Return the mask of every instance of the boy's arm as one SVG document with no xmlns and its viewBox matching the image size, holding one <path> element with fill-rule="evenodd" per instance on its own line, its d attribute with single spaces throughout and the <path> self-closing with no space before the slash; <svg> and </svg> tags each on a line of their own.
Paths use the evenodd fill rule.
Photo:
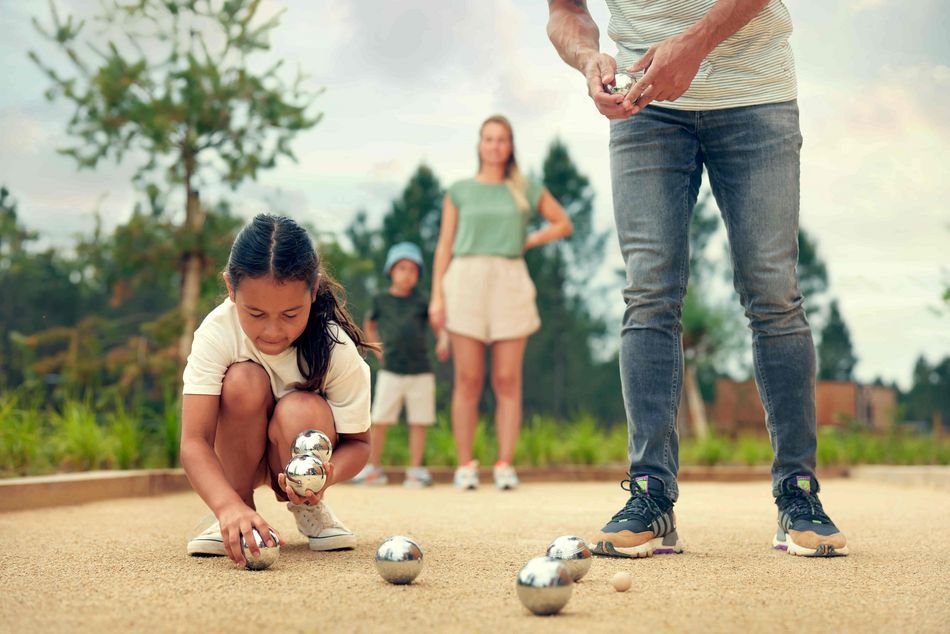
<svg viewBox="0 0 950 634">
<path fill-rule="evenodd" d="M 380 363 L 382 363 L 384 351 L 382 349 L 376 320 L 366 319 L 364 322 L 363 330 L 369 342 L 379 344 L 380 348 L 373 351 Z"/>
</svg>

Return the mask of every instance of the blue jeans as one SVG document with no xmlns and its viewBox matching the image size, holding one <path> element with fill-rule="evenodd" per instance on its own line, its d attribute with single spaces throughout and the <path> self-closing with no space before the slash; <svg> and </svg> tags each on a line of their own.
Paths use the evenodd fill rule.
<svg viewBox="0 0 950 634">
<path fill-rule="evenodd" d="M 625 311 L 621 332 L 620 370 L 628 423 L 630 475 L 653 475 L 662 481 L 671 500 L 677 500 L 678 442 L 676 422 L 683 377 L 681 309 L 689 274 L 689 224 L 705 167 L 727 230 L 734 269 L 734 283 L 752 331 L 755 379 L 766 414 L 766 422 L 775 457 L 772 467 L 773 495 L 780 481 L 796 473 L 814 475 L 816 450 L 815 389 L 815 351 L 797 282 L 800 152 L 801 145 L 797 101 L 706 111 L 681 111 L 651 106 L 629 119 L 611 122 L 610 146 L 614 207 L 619 240 L 626 267 Z"/>
</svg>

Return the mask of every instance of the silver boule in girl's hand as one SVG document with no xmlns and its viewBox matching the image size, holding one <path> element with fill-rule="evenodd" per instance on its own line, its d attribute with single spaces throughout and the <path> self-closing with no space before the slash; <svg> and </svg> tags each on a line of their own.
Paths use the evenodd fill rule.
<svg viewBox="0 0 950 634">
<path fill-rule="evenodd" d="M 310 455 L 318 458 L 324 463 L 329 462 L 332 455 L 332 445 L 329 437 L 324 432 L 313 429 L 309 429 L 297 435 L 291 447 L 291 456 L 304 455 Z"/>
<path fill-rule="evenodd" d="M 306 496 L 308 490 L 318 494 L 325 485 L 327 478 L 327 471 L 323 462 L 318 458 L 311 455 L 298 455 L 291 458 L 285 468 L 284 472 L 287 482 L 296 493 L 301 496 Z"/>
<path fill-rule="evenodd" d="M 250 549 L 247 544 L 243 534 L 240 537 L 240 541 L 242 553 L 245 559 L 245 569 L 254 571 L 267 569 L 277 561 L 280 551 L 280 540 L 276 533 L 272 530 L 269 531 L 275 545 L 271 547 L 267 545 L 261 535 L 255 527 L 251 529 L 253 538 L 260 551 L 259 555 L 255 556 Z"/>
</svg>

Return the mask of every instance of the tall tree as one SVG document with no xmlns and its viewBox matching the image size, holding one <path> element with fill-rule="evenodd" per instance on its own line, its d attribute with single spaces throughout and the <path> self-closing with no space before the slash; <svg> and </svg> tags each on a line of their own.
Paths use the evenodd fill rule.
<svg viewBox="0 0 950 634">
<path fill-rule="evenodd" d="M 804 296 L 807 316 L 811 318 L 820 314 L 822 303 L 822 298 L 828 287 L 828 277 L 826 264 L 820 256 L 818 250 L 817 242 L 804 228 L 800 228 L 798 235 L 798 248 L 799 252 L 797 270 L 799 285 L 799 289 Z"/>
<path fill-rule="evenodd" d="M 819 379 L 826 380 L 851 381 L 853 377 L 853 370 L 858 360 L 854 353 L 849 331 L 840 313 L 837 301 L 833 300 L 830 305 L 827 322 L 822 330 L 820 342 L 818 348 Z"/>
<path fill-rule="evenodd" d="M 708 246 L 720 225 L 711 194 L 707 192 L 699 197 L 693 211 L 689 229 L 690 253 L 690 278 L 682 310 L 682 337 L 684 356 L 683 390 L 689 421 L 694 435 L 702 439 L 708 435 L 708 426 L 700 383 L 700 375 L 704 373 L 712 375 L 720 372 L 731 355 L 742 348 L 741 327 L 733 307 L 715 299 L 709 289 L 717 268 L 716 262 L 708 256 Z"/>
<path fill-rule="evenodd" d="M 939 414 L 942 425 L 946 426 L 950 421 L 950 356 L 945 357 L 940 361 L 932 365 L 922 356 L 916 361 L 913 372 L 911 389 L 902 398 L 903 404 L 906 408 L 908 418 L 916 421 L 933 422 Z"/>
<path fill-rule="evenodd" d="M 420 246 L 428 269 L 430 270 L 440 229 L 443 192 L 441 185 L 437 177 L 427 165 L 422 164 L 415 171 L 398 199 L 394 200 L 388 213 L 383 217 L 381 233 L 382 244 L 381 255 L 385 258 L 385 250 L 393 244 L 403 241 L 410 241 Z M 383 262 L 381 258 L 378 263 L 382 266 Z"/>
<path fill-rule="evenodd" d="M 275 165 L 279 156 L 294 157 L 289 144 L 298 133 L 315 125 L 320 118 L 307 113 L 312 96 L 304 93 L 300 76 L 290 85 L 280 75 L 280 60 L 263 69 L 259 55 L 269 50 L 268 38 L 278 25 L 279 14 L 267 19 L 260 18 L 260 0 L 140 0 L 134 3 L 105 2 L 96 22 L 111 27 L 99 33 L 85 33 L 85 22 L 68 15 L 64 20 L 50 0 L 51 27 L 47 28 L 34 18 L 35 28 L 64 54 L 75 74 L 67 78 L 32 50 L 29 57 L 44 70 L 52 84 L 46 97 L 68 101 L 76 108 L 67 128 L 77 143 L 61 151 L 75 159 L 81 168 L 95 168 L 105 157 L 137 162 L 136 183 L 143 184 L 159 176 L 171 187 L 180 187 L 184 198 L 184 217 L 176 236 L 181 261 L 181 334 L 177 353 L 182 361 L 187 355 L 196 325 L 203 269 L 208 265 L 202 231 L 206 216 L 200 201 L 199 186 L 219 181 L 234 187 Z"/>
<path fill-rule="evenodd" d="M 622 420 L 623 414 L 616 360 L 603 361 L 594 354 L 594 346 L 606 333 L 606 324 L 591 311 L 592 299 L 598 295 L 594 278 L 602 260 L 607 232 L 596 232 L 593 225 L 593 208 L 594 194 L 588 178 L 578 170 L 563 142 L 556 138 L 550 146 L 543 163 L 542 183 L 566 210 L 574 226 L 574 232 L 569 238 L 528 251 L 525 256 L 537 293 L 537 303 L 542 322 L 541 330 L 529 339 L 525 360 L 524 394 L 525 411 L 549 414 L 564 419 L 585 411 L 607 420 Z M 539 216 L 534 216 L 531 227 L 536 228 L 544 222 Z"/>
</svg>

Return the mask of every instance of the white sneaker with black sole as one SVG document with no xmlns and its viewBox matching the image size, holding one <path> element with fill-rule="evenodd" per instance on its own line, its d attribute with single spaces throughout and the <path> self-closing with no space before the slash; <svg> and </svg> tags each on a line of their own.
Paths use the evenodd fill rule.
<svg viewBox="0 0 950 634">
<path fill-rule="evenodd" d="M 224 545 L 219 523 L 213 513 L 210 513 L 199 521 L 194 530 L 194 536 L 187 542 L 187 554 L 193 556 L 226 556 L 226 551 Z"/>
<path fill-rule="evenodd" d="M 459 490 L 475 490 L 479 487 L 478 461 L 472 459 L 468 464 L 459 466 L 455 471 L 453 481 L 454 487 Z"/>
<path fill-rule="evenodd" d="M 357 543 L 356 536 L 341 523 L 326 502 L 322 501 L 316 505 L 298 505 L 288 502 L 287 507 L 294 515 L 299 532 L 308 538 L 310 549 L 316 551 L 326 551 L 354 549 Z"/>
<path fill-rule="evenodd" d="M 519 486 L 519 480 L 515 469 L 508 463 L 499 462 L 494 466 L 493 473 L 495 485 L 500 490 L 513 490 Z"/>
</svg>

